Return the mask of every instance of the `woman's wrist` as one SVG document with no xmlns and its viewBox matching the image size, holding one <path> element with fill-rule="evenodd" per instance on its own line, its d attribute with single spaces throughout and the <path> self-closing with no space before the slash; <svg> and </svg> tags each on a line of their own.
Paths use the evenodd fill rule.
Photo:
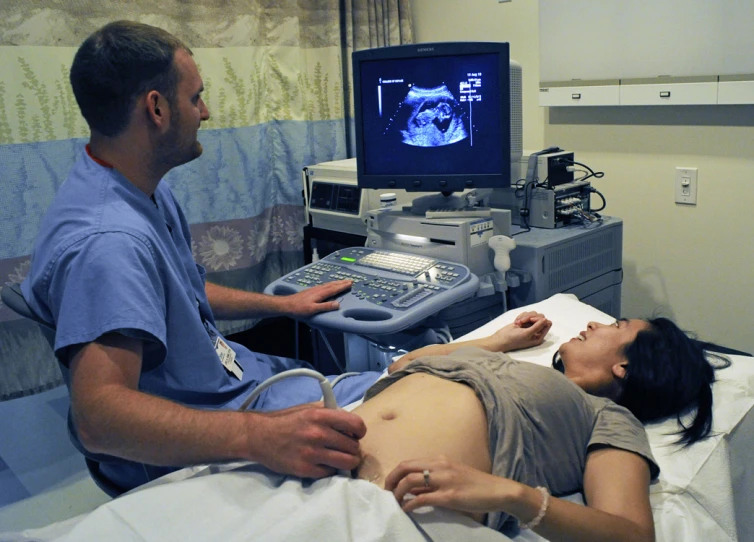
<svg viewBox="0 0 754 542">
<path fill-rule="evenodd" d="M 509 495 L 504 511 L 517 518 L 522 529 L 532 529 L 539 525 L 546 516 L 550 503 L 551 498 L 549 492 L 546 488 L 540 486 L 535 488 L 524 484 L 517 484 L 517 486 Z"/>
<path fill-rule="evenodd" d="M 481 341 L 480 346 L 483 348 L 492 352 L 497 352 L 504 353 L 510 350 L 510 346 L 508 341 L 504 337 L 500 337 L 498 334 L 494 334 L 479 340 Z"/>
<path fill-rule="evenodd" d="M 543 486 L 539 486 L 535 489 L 541 493 L 542 499 L 537 515 L 534 518 L 527 522 L 520 522 L 519 527 L 523 530 L 536 528 L 544 518 L 549 508 L 550 494 L 548 490 Z"/>
</svg>

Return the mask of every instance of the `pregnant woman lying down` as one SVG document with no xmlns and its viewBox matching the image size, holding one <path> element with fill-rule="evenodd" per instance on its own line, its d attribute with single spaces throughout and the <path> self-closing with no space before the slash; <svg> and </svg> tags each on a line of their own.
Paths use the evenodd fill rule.
<svg viewBox="0 0 754 542">
<path fill-rule="evenodd" d="M 356 474 L 393 492 L 406 512 L 428 504 L 460 510 L 498 530 L 507 522 L 518 521 L 519 528 L 530 528 L 549 540 L 655 540 L 649 497 L 649 484 L 659 473 L 641 423 L 697 409 L 693 421 L 679 432 L 680 443 L 690 444 L 710 433 L 714 366 L 707 361 L 700 347 L 668 319 L 620 320 L 611 325 L 591 322 L 579 336 L 560 346 L 551 368 L 514 360 L 505 353 L 541 344 L 552 324 L 543 314 L 529 312 L 485 339 L 425 347 L 408 354 L 390 367 L 389 375 L 376 383 L 366 394 L 364 403 L 355 409 L 369 428 L 361 443 L 363 459 Z M 556 498 L 582 490 L 586 507 Z"/>
</svg>

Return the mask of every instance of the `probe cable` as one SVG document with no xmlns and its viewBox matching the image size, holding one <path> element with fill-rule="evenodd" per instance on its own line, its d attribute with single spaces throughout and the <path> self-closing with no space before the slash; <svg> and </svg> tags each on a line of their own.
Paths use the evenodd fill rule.
<svg viewBox="0 0 754 542">
<path fill-rule="evenodd" d="M 338 406 L 332 389 L 332 385 L 326 377 L 313 369 L 300 368 L 282 372 L 267 379 L 254 389 L 238 410 L 244 412 L 263 391 L 274 383 L 289 377 L 304 376 L 314 378 L 318 380 L 322 390 L 324 407 L 337 410 Z M 347 375 L 340 375 L 342 377 Z"/>
</svg>

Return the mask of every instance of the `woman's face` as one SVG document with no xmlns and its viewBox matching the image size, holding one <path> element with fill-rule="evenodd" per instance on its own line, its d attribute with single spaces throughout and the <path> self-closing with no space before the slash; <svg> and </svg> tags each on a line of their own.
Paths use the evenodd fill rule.
<svg viewBox="0 0 754 542">
<path fill-rule="evenodd" d="M 625 375 L 626 359 L 623 353 L 625 347 L 635 339 L 639 331 L 649 329 L 649 324 L 643 320 L 635 319 L 621 319 L 612 324 L 603 324 L 592 321 L 587 325 L 587 329 L 560 347 L 559 351 L 562 361 L 565 375 L 584 390 L 594 395 L 613 397 L 618 389 L 617 384 Z"/>
</svg>

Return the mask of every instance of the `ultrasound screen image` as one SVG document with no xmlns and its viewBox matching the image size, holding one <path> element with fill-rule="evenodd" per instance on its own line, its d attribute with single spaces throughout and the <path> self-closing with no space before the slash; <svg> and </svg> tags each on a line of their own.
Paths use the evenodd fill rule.
<svg viewBox="0 0 754 542">
<path fill-rule="evenodd" d="M 447 87 L 443 86 L 428 89 L 412 86 L 399 108 L 407 108 L 408 118 L 400 122 L 402 139 L 404 144 L 424 147 L 436 147 L 455 143 L 468 137 L 468 132 L 464 122 L 467 118 L 464 111 Z M 396 117 L 404 116 L 397 112 Z"/>
<path fill-rule="evenodd" d="M 496 54 L 467 55 L 375 60 L 361 65 L 361 97 L 365 174 L 384 175 L 494 173 L 500 171 L 502 142 L 501 133 L 501 99 L 508 108 L 508 96 L 501 94 L 498 69 L 499 61 Z"/>
</svg>

